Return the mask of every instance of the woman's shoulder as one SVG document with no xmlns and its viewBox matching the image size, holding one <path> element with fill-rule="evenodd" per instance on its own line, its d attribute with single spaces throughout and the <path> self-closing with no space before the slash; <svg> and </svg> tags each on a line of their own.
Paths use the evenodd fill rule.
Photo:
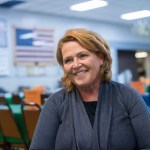
<svg viewBox="0 0 150 150">
<path fill-rule="evenodd" d="M 64 101 L 65 97 L 65 96 L 67 93 L 66 89 L 64 88 L 62 88 L 56 92 L 53 93 L 48 97 L 47 102 L 60 103 L 62 103 Z"/>
<path fill-rule="evenodd" d="M 124 84 L 113 81 L 111 83 L 113 88 L 111 89 L 115 90 L 113 92 L 117 97 L 117 99 L 123 103 L 129 105 L 127 106 L 132 105 L 136 105 L 134 104 L 141 102 L 139 103 L 143 103 L 144 102 L 141 95 L 140 94 L 137 90 L 133 88 L 129 85 Z"/>
<path fill-rule="evenodd" d="M 115 81 L 111 81 L 111 86 L 112 84 L 113 89 L 117 90 L 117 91 L 122 93 L 123 92 L 125 94 L 138 94 L 139 95 L 138 91 L 130 86 L 130 85 L 120 83 Z"/>
<path fill-rule="evenodd" d="M 61 88 L 61 89 L 54 93 L 50 95 L 44 105 L 44 107 L 49 108 L 55 109 L 55 110 L 59 111 L 62 106 L 66 100 L 66 98 L 68 94 L 68 93 L 65 88 Z"/>
<path fill-rule="evenodd" d="M 50 95 L 50 97 L 57 97 L 58 98 L 64 96 L 66 92 L 66 89 L 64 87 L 60 89 Z"/>
</svg>

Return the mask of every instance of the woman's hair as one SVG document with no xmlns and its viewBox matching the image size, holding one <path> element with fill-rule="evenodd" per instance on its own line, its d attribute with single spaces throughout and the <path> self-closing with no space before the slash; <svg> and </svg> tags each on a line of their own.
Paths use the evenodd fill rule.
<svg viewBox="0 0 150 150">
<path fill-rule="evenodd" d="M 84 29 L 70 29 L 72 30 L 68 30 L 60 40 L 58 44 L 57 51 L 56 55 L 58 63 L 63 67 L 63 63 L 62 48 L 63 44 L 68 42 L 73 41 L 77 42 L 84 48 L 88 50 L 92 53 L 93 53 L 102 59 L 103 59 L 103 64 L 101 65 L 100 72 L 100 76 L 101 80 L 110 82 L 109 81 L 111 80 L 111 69 L 112 59 L 110 55 L 110 51 L 109 47 L 107 43 L 101 36 L 96 33 L 95 32 Z M 62 81 L 65 86 L 67 90 L 67 91 L 71 91 L 73 86 L 73 84 L 69 78 L 64 71 L 64 76 L 62 77 Z"/>
</svg>

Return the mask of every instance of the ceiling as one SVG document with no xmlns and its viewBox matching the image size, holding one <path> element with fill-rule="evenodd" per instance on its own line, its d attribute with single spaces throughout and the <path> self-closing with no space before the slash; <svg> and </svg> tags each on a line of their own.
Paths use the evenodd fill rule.
<svg viewBox="0 0 150 150">
<path fill-rule="evenodd" d="M 16 4 L 8 7 L 10 9 L 21 10 L 31 12 L 36 12 L 50 14 L 62 16 L 74 17 L 76 18 L 97 20 L 98 21 L 104 21 L 116 23 L 127 24 L 133 24 L 133 23 L 138 20 L 131 21 L 127 21 L 123 20 L 120 18 L 121 14 L 135 11 L 144 10 L 150 10 L 150 0 L 107 0 L 109 4 L 108 5 L 108 6 L 91 10 L 83 12 L 80 12 L 72 11 L 68 8 L 72 5 L 80 2 L 84 2 L 87 0 L 24 0 L 25 2 Z M 4 7 L 3 3 L 4 4 L 11 0 L 0 0 L 0 7 Z M 150 21 L 150 17 L 147 17 L 146 20 Z M 18 0 L 13 0 L 16 1 Z"/>
</svg>

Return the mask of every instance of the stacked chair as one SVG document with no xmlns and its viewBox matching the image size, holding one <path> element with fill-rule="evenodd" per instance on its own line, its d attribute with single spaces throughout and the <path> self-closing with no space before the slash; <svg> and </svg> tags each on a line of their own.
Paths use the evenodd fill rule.
<svg viewBox="0 0 150 150">
<path fill-rule="evenodd" d="M 27 145 L 21 132 L 16 122 L 16 120 L 12 112 L 11 108 L 7 103 L 3 103 L 3 105 L 1 102 L 0 107 L 1 107 L 0 110 L 0 127 L 1 133 L 3 137 L 4 141 L 3 140 L 3 145 L 5 149 L 11 150 L 14 145 L 18 145 L 20 147 L 24 147 L 25 149 L 29 149 L 28 145 Z"/>
<path fill-rule="evenodd" d="M 21 108 L 23 116 L 26 129 L 27 133 L 28 141 L 27 143 L 29 147 L 30 144 L 33 136 L 34 130 L 35 128 L 41 111 L 40 105 L 36 104 L 38 103 L 32 102 L 24 102 L 26 103 L 22 103 Z"/>
<path fill-rule="evenodd" d="M 27 89 L 29 90 L 25 90 L 24 93 L 24 98 L 25 96 L 24 101 L 28 103 L 29 102 L 33 102 L 39 104 L 37 105 L 41 105 L 41 91 L 32 89 Z"/>
<path fill-rule="evenodd" d="M 15 104 L 21 104 L 23 100 L 22 100 L 18 94 L 19 93 L 13 93 L 12 96 L 12 103 Z"/>
<path fill-rule="evenodd" d="M 12 103 L 8 103 L 4 96 L 0 96 L 0 147 L 1 147 L 5 150 L 11 150 L 14 148 L 16 149 L 23 148 L 26 150 L 28 150 L 30 146 L 35 128 L 41 111 L 41 105 L 43 104 L 41 100 L 43 97 L 43 99 L 48 97 L 48 95 L 44 96 L 42 94 L 41 90 L 33 89 L 26 89 L 24 92 L 24 100 L 20 99 L 19 95 L 17 94 L 12 93 Z"/>
<path fill-rule="evenodd" d="M 0 95 L 0 104 L 2 104 L 7 103 L 6 98 L 2 95 Z"/>
<path fill-rule="evenodd" d="M 140 94 L 144 94 L 145 92 L 145 86 L 144 82 L 138 81 L 132 81 L 131 83 L 130 81 L 130 86 L 136 89 Z"/>
</svg>

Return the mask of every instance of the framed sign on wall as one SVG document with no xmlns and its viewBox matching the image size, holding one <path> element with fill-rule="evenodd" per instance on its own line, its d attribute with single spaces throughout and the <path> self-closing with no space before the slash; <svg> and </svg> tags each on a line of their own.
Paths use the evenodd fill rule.
<svg viewBox="0 0 150 150">
<path fill-rule="evenodd" d="M 54 61 L 54 30 L 52 29 L 35 29 L 37 28 L 32 29 L 26 28 L 14 27 L 15 38 L 14 45 L 14 62 L 15 64 L 30 65 L 47 65 Z"/>
</svg>

